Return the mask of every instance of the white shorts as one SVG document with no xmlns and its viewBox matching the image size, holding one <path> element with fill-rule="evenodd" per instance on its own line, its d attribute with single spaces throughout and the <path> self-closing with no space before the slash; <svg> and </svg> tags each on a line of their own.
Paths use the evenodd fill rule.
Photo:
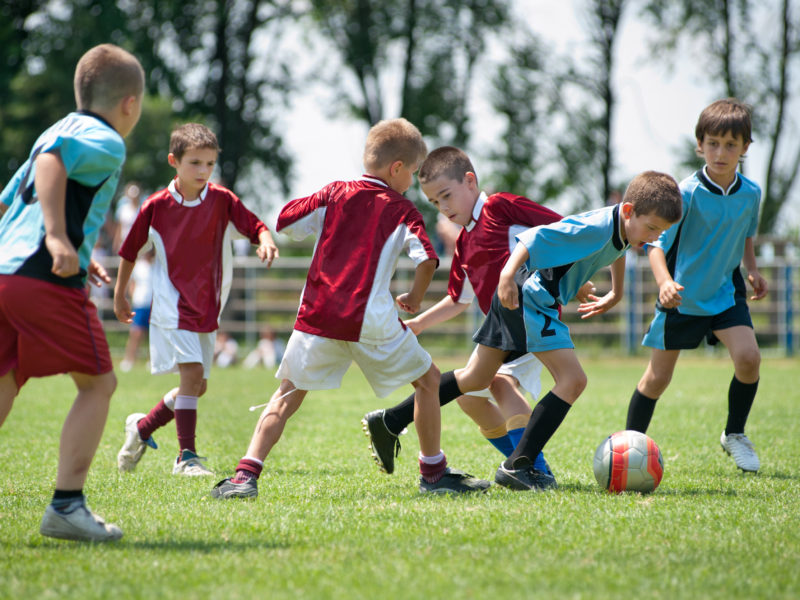
<svg viewBox="0 0 800 600">
<path fill-rule="evenodd" d="M 276 375 L 280 379 L 288 379 L 300 390 L 322 390 L 339 388 L 344 374 L 354 360 L 378 397 L 384 398 L 395 390 L 416 380 L 426 373 L 432 364 L 431 356 L 420 346 L 415 335 L 408 329 L 405 329 L 388 343 L 378 345 L 359 342 L 350 342 L 321 337 L 296 330 L 292 332 Z"/>
<path fill-rule="evenodd" d="M 151 374 L 161 374 L 178 372 L 178 365 L 188 363 L 202 363 L 204 372 L 204 378 L 208 379 L 213 361 L 216 332 L 202 333 L 176 329 L 165 329 L 151 323 L 149 341 L 151 370 Z"/>
<path fill-rule="evenodd" d="M 537 400 L 541 392 L 541 377 L 542 364 L 535 355 L 531 353 L 527 353 L 512 361 L 505 363 L 498 369 L 497 374 L 510 376 L 514 378 L 523 392 L 527 391 L 531 396 L 534 402 Z M 488 388 L 480 391 L 468 392 L 470 396 L 493 398 Z M 477 351 L 477 346 L 473 354 Z"/>
</svg>

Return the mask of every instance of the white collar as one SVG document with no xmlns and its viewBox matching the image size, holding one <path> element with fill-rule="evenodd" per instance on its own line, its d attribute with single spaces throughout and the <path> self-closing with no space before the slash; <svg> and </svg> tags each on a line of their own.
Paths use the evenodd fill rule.
<svg viewBox="0 0 800 600">
<path fill-rule="evenodd" d="M 182 206 L 193 207 L 200 205 L 205 199 L 210 185 L 207 182 L 197 198 L 187 202 L 178 190 L 176 186 L 177 176 L 169 183 L 168 190 L 176 202 Z"/>
<path fill-rule="evenodd" d="M 487 200 L 487 196 L 485 192 L 481 192 L 479 196 L 474 205 L 470 221 L 464 228 L 469 232 L 475 227 L 480 216 L 484 205 Z"/>
</svg>

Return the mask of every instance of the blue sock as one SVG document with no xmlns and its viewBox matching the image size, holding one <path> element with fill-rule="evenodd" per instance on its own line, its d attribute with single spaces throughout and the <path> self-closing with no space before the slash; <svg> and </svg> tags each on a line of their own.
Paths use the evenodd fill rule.
<svg viewBox="0 0 800 600">
<path fill-rule="evenodd" d="M 534 461 L 533 468 L 546 473 L 551 473 L 549 466 L 546 461 L 542 452 L 540 452 Z M 524 426 L 523 428 L 514 429 L 509 431 L 508 434 L 515 448 L 522 436 L 525 430 Z"/>
<path fill-rule="evenodd" d="M 494 438 L 486 438 L 492 445 L 506 457 L 507 457 L 514 451 L 514 446 L 510 437 L 509 434 L 507 434 L 500 437 Z"/>
<path fill-rule="evenodd" d="M 521 427 L 516 429 L 512 429 L 508 431 L 508 436 L 510 439 L 513 448 L 516 448 L 525 430 L 525 427 Z"/>
</svg>

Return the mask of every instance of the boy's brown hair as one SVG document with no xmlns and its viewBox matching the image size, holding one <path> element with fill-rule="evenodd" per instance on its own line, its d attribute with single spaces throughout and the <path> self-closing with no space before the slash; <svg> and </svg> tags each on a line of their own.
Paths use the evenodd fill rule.
<svg viewBox="0 0 800 600">
<path fill-rule="evenodd" d="M 467 172 L 475 173 L 474 168 L 467 154 L 458 148 L 451 146 L 444 146 L 434 150 L 429 154 L 420 167 L 418 178 L 423 185 L 441 177 L 457 181 L 462 182 Z"/>
<path fill-rule="evenodd" d="M 172 132 L 170 138 L 169 152 L 174 155 L 177 160 L 181 160 L 184 154 L 191 149 L 210 149 L 221 152 L 216 135 L 207 127 L 201 124 L 195 123 L 188 123 L 177 127 Z"/>
<path fill-rule="evenodd" d="M 363 162 L 367 171 L 380 169 L 389 165 L 395 161 L 401 161 L 406 165 L 416 165 L 427 155 L 427 147 L 418 128 L 404 118 L 378 121 L 368 132 L 363 158 Z"/>
<path fill-rule="evenodd" d="M 125 50 L 113 44 L 102 44 L 92 48 L 81 57 L 76 67 L 74 78 L 74 93 L 78 110 L 110 110 L 123 98 L 142 95 L 144 90 L 145 73 L 137 58 Z"/>
<path fill-rule="evenodd" d="M 718 135 L 723 135 L 729 131 L 733 137 L 741 137 L 745 144 L 752 142 L 751 136 L 752 128 L 752 110 L 750 106 L 734 98 L 727 98 L 716 101 L 704 109 L 701 113 L 695 128 L 695 136 L 699 143 L 703 141 L 705 134 Z"/>
<path fill-rule="evenodd" d="M 622 201 L 632 203 L 634 213 L 638 216 L 653 214 L 670 223 L 674 223 L 680 220 L 682 212 L 682 196 L 679 186 L 673 177 L 665 173 L 653 171 L 646 171 L 634 177 L 627 187 Z"/>
</svg>

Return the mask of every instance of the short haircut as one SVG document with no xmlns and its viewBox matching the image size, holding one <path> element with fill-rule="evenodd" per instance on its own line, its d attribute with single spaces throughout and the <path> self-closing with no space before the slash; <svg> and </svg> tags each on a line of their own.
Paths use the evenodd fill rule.
<svg viewBox="0 0 800 600">
<path fill-rule="evenodd" d="M 451 146 L 444 146 L 434 150 L 429 154 L 420 167 L 418 178 L 422 185 L 442 177 L 460 182 L 464 181 L 465 174 L 469 172 L 475 173 L 474 168 L 467 154 L 458 148 Z"/>
<path fill-rule="evenodd" d="M 102 44 L 92 48 L 81 57 L 76 67 L 74 78 L 74 91 L 76 103 L 79 110 L 110 110 L 122 99 L 132 96 L 141 96 L 144 90 L 145 76 L 143 68 L 136 57 L 118 46 L 111 44 Z"/>
<path fill-rule="evenodd" d="M 427 155 L 427 147 L 418 128 L 404 118 L 378 121 L 369 131 L 367 136 L 363 158 L 364 167 L 369 171 L 383 168 L 398 160 L 407 165 L 417 165 Z"/>
<path fill-rule="evenodd" d="M 212 149 L 219 153 L 221 150 L 216 135 L 207 127 L 201 124 L 195 123 L 188 123 L 174 128 L 170 137 L 169 151 L 176 159 L 181 160 L 183 156 L 188 150 L 195 149 Z"/>
<path fill-rule="evenodd" d="M 682 196 L 679 186 L 673 177 L 664 173 L 653 171 L 646 171 L 634 177 L 627 187 L 622 201 L 632 203 L 634 213 L 639 216 L 654 214 L 668 222 L 674 223 L 680 220 L 682 212 Z"/>
<path fill-rule="evenodd" d="M 704 109 L 701 113 L 695 128 L 695 136 L 698 141 L 702 142 L 706 134 L 721 135 L 730 132 L 733 137 L 741 137 L 745 144 L 751 142 L 752 124 L 752 110 L 750 106 L 734 98 L 727 98 L 716 101 Z"/>
</svg>

